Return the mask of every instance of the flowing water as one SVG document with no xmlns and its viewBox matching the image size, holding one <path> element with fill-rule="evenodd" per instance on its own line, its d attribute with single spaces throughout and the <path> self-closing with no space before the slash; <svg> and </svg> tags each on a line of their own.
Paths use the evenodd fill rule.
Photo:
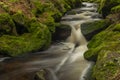
<svg viewBox="0 0 120 80">
<path fill-rule="evenodd" d="M 0 80 L 33 80 L 34 75 L 33 74 L 43 68 L 47 68 L 50 69 L 50 74 L 51 72 L 52 78 L 49 80 L 89 80 L 91 71 L 91 68 L 94 64 L 94 62 L 92 62 L 85 60 L 83 55 L 86 50 L 88 50 L 87 46 L 87 42 L 84 36 L 82 35 L 81 30 L 81 24 L 88 22 L 96 21 L 97 20 L 101 20 L 99 19 L 99 15 L 96 11 L 97 9 L 96 4 L 92 3 L 85 3 L 84 1 L 83 5 L 85 5 L 81 8 L 74 9 L 65 14 L 66 15 L 62 17 L 61 24 L 65 24 L 70 26 L 72 30 L 71 33 L 71 34 L 66 40 L 66 42 L 62 42 L 55 44 L 51 45 L 51 46 L 48 50 L 31 54 L 28 55 L 15 58 L 9 59 L 4 60 L 4 58 L 1 59 L 0 66 Z M 76 14 L 70 14 L 70 12 L 76 12 Z"/>
</svg>

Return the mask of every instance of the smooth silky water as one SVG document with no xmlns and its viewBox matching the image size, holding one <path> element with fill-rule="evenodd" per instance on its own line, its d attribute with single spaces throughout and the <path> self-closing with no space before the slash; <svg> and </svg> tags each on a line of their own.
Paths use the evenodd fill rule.
<svg viewBox="0 0 120 80">
<path fill-rule="evenodd" d="M 83 5 L 85 5 L 81 8 L 70 10 L 76 12 L 76 14 L 69 14 L 69 12 L 65 14 L 66 15 L 62 17 L 61 24 L 65 24 L 70 26 L 72 30 L 71 33 L 71 35 L 67 38 L 65 42 L 61 42 L 56 44 L 51 45 L 51 46 L 48 50 L 41 52 L 39 52 L 24 56 L 10 59 L 2 58 L 1 57 L 0 64 L 0 80 L 33 80 L 33 74 L 43 68 L 47 68 L 49 69 L 52 76 L 53 77 L 49 80 L 89 80 L 92 67 L 94 64 L 94 62 L 92 62 L 85 60 L 83 55 L 85 51 L 89 50 L 88 49 L 87 46 L 87 42 L 85 38 L 81 32 L 81 24 L 88 22 L 97 21 L 95 20 L 100 20 L 99 15 L 96 11 L 97 9 L 96 4 L 92 3 L 88 3 L 84 2 Z M 92 17 L 95 16 L 94 18 Z M 29 74 L 29 79 L 28 77 Z"/>
</svg>

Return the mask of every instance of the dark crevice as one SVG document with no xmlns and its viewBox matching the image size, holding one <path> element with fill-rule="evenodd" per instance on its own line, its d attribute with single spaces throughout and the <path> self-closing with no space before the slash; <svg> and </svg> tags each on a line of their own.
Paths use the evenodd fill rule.
<svg viewBox="0 0 120 80">
<path fill-rule="evenodd" d="M 27 28 L 27 27 L 22 24 L 18 23 L 14 21 L 16 28 L 18 34 L 21 35 L 25 33 L 28 33 L 29 32 Z"/>
</svg>

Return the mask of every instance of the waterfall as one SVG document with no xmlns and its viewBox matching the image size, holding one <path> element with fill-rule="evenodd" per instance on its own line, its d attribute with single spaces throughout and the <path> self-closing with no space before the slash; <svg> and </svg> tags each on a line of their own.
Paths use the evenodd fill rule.
<svg viewBox="0 0 120 80">
<path fill-rule="evenodd" d="M 86 44 L 86 41 L 84 37 L 81 32 L 80 26 L 82 25 L 80 24 L 78 24 L 74 26 L 72 25 L 70 25 L 71 29 L 72 29 L 70 37 L 67 39 L 67 41 L 78 45 Z"/>
</svg>

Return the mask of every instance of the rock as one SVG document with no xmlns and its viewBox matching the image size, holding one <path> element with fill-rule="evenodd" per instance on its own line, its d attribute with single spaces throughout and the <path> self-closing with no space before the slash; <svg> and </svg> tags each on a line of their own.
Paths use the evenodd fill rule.
<svg viewBox="0 0 120 80">
<path fill-rule="evenodd" d="M 43 69 L 38 72 L 36 72 L 35 79 L 36 80 L 46 80 L 45 77 L 46 79 L 45 75 L 46 77 L 46 71 Z"/>
<path fill-rule="evenodd" d="M 69 37 L 71 33 L 71 29 L 70 26 L 61 24 L 58 24 L 56 27 L 56 31 L 53 35 L 53 41 L 65 40 Z"/>
<path fill-rule="evenodd" d="M 65 14 L 70 15 L 74 15 L 78 13 L 75 11 L 69 11 Z"/>
<path fill-rule="evenodd" d="M 3 34 L 15 35 L 16 37 L 17 33 L 16 28 L 14 23 L 11 17 L 8 13 L 4 13 L 0 14 L 0 36 L 5 35 Z"/>
<path fill-rule="evenodd" d="M 111 9 L 114 11 L 114 10 L 116 7 L 115 6 L 119 5 L 120 4 L 120 1 L 119 0 L 116 0 L 116 1 L 115 0 L 98 0 L 100 4 L 99 9 L 98 10 L 99 12 L 102 12 L 103 17 L 105 18 L 106 16 L 109 15 L 111 11 Z M 118 6 L 117 8 L 119 8 Z M 114 8 L 113 7 L 114 7 Z M 113 8 L 113 9 L 112 9 Z"/>
<path fill-rule="evenodd" d="M 50 69 L 41 69 L 40 71 L 36 72 L 34 79 L 37 80 L 58 80 L 54 72 Z"/>
<path fill-rule="evenodd" d="M 90 40 L 93 36 L 106 28 L 109 24 L 106 20 L 99 20 L 101 21 L 97 21 L 84 23 L 81 25 L 81 30 L 83 34 L 86 38 L 88 40 Z"/>
<path fill-rule="evenodd" d="M 120 48 L 120 44 L 119 46 L 120 42 L 119 40 L 120 34 L 120 29 L 119 31 L 120 24 L 115 24 L 117 25 L 112 25 L 108 27 L 108 28 L 94 36 L 90 42 L 89 42 L 88 46 L 89 50 L 84 54 L 85 58 L 89 60 L 96 61 L 96 65 L 94 66 L 93 73 L 93 77 L 97 80 L 116 80 L 120 77 L 118 77 L 120 70 L 120 54 L 119 52 Z"/>
</svg>

